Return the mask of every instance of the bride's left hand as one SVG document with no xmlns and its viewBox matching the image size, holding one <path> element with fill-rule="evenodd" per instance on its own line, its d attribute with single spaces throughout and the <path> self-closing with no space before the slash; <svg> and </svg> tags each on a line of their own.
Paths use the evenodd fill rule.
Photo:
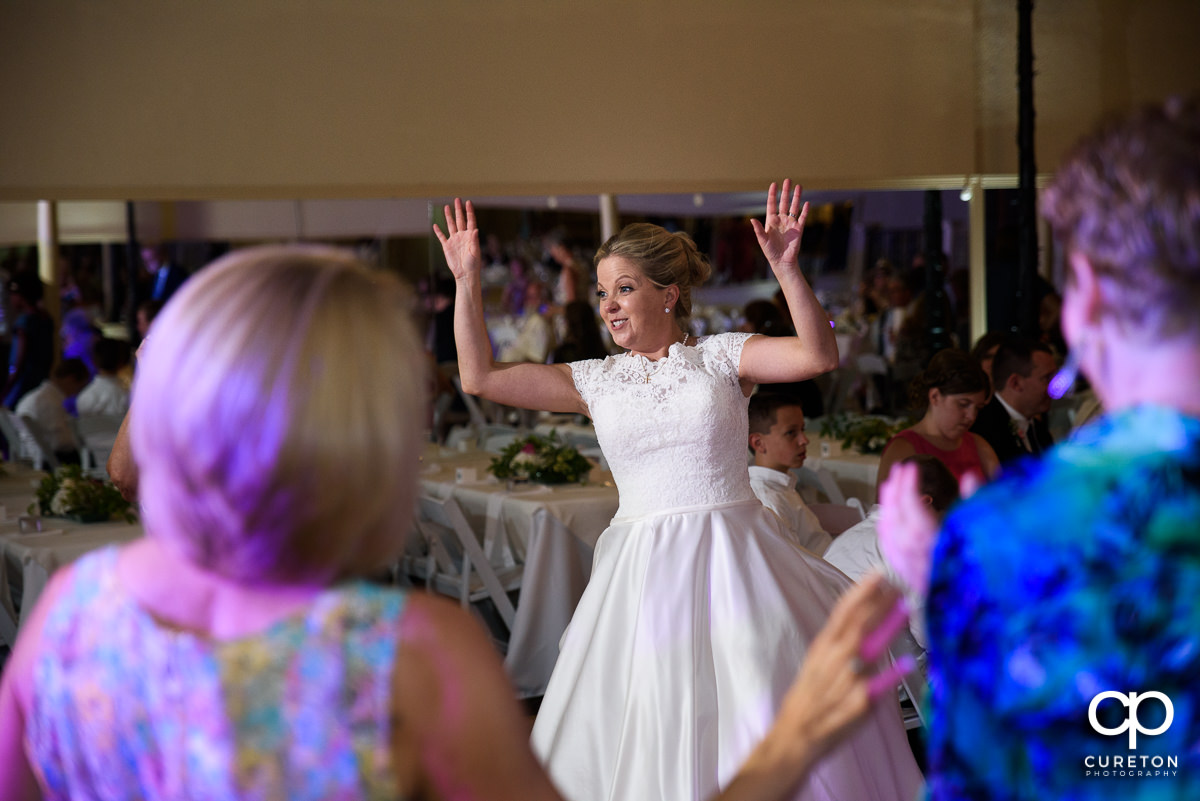
<svg viewBox="0 0 1200 801">
<path fill-rule="evenodd" d="M 801 203 L 802 188 L 798 184 L 793 187 L 790 179 L 784 179 L 782 190 L 777 199 L 778 185 L 773 181 L 768 190 L 765 222 L 761 223 L 756 219 L 751 219 L 751 224 L 762 250 L 775 272 L 781 267 L 796 267 L 798 263 L 799 246 L 809 207 L 807 202 Z"/>
</svg>

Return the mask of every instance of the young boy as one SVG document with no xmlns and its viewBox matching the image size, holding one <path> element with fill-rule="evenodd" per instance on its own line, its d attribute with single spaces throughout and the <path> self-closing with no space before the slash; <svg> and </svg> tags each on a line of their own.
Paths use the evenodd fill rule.
<svg viewBox="0 0 1200 801">
<path fill-rule="evenodd" d="M 840 534 L 823 557 L 857 583 L 873 571 L 885 572 L 896 587 L 904 587 L 904 582 L 886 563 L 880 550 L 877 529 L 881 508 L 876 504 L 866 519 Z M 939 520 L 943 519 L 950 507 L 959 500 L 959 484 L 952 472 L 935 455 L 915 454 L 901 461 L 917 465 L 918 473 L 918 489 L 923 503 L 931 509 Z M 908 590 L 906 596 L 910 610 L 909 634 L 901 634 L 897 647 L 917 658 L 918 664 L 923 666 L 926 641 L 923 623 L 924 597 Z"/>
<path fill-rule="evenodd" d="M 749 467 L 752 488 L 761 502 L 779 516 L 797 544 L 818 555 L 824 554 L 832 540 L 795 489 L 796 477 L 788 471 L 803 466 L 808 440 L 804 433 L 805 421 L 799 399 L 783 394 L 758 391 L 749 401 L 749 447 L 754 454 L 754 464 Z"/>
<path fill-rule="evenodd" d="M 21 398 L 14 413 L 45 434 L 46 442 L 59 462 L 77 464 L 80 460 L 78 445 L 70 419 L 64 405 L 67 399 L 76 397 L 89 382 L 90 375 L 84 362 L 77 358 L 67 358 L 58 363 L 47 380 Z M 29 450 L 37 446 L 32 441 L 25 445 Z"/>
</svg>

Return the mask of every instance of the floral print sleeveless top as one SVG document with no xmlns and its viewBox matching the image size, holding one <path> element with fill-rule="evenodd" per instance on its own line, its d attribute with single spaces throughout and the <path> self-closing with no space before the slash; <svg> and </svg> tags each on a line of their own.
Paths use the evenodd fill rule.
<svg viewBox="0 0 1200 801">
<path fill-rule="evenodd" d="M 398 795 L 391 753 L 391 683 L 404 593 L 357 581 L 324 591 L 306 608 L 249 637 L 222 642 L 164 626 L 140 608 L 116 578 L 117 549 L 113 547 L 88 555 L 76 563 L 73 580 L 47 618 L 34 675 L 34 696 L 27 731 L 30 758 L 49 799 L 358 799 L 396 799 Z"/>
</svg>

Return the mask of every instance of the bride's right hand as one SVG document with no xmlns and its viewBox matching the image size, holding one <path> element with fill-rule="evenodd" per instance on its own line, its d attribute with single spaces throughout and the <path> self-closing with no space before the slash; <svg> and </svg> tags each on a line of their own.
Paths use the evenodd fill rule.
<svg viewBox="0 0 1200 801">
<path fill-rule="evenodd" d="M 470 200 L 464 205 L 461 199 L 455 198 L 453 211 L 449 205 L 444 206 L 447 233 L 443 233 L 436 223 L 432 228 L 441 243 L 449 268 L 456 280 L 481 272 L 482 258 L 474 209 Z"/>
</svg>

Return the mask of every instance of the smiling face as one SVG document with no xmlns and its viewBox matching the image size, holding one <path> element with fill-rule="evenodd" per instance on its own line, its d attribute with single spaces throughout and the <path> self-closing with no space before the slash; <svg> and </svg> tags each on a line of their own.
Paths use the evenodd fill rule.
<svg viewBox="0 0 1200 801">
<path fill-rule="evenodd" d="M 971 393 L 951 394 L 943 395 L 939 389 L 930 389 L 928 415 L 936 431 L 948 440 L 959 440 L 973 425 L 980 409 L 985 405 L 987 400 L 986 393 L 982 391 Z"/>
<path fill-rule="evenodd" d="M 805 420 L 801 406 L 782 406 L 776 412 L 775 421 L 768 433 L 755 435 L 758 439 L 755 443 L 755 464 L 783 472 L 803 466 L 809 441 L 805 433 Z"/>
<path fill-rule="evenodd" d="M 633 261 L 619 256 L 609 256 L 600 261 L 597 267 L 597 289 L 600 316 L 617 346 L 644 355 L 665 348 L 678 339 L 678 330 L 674 316 L 663 311 L 672 306 L 678 293 L 674 287 L 660 288 L 651 283 Z"/>
</svg>

